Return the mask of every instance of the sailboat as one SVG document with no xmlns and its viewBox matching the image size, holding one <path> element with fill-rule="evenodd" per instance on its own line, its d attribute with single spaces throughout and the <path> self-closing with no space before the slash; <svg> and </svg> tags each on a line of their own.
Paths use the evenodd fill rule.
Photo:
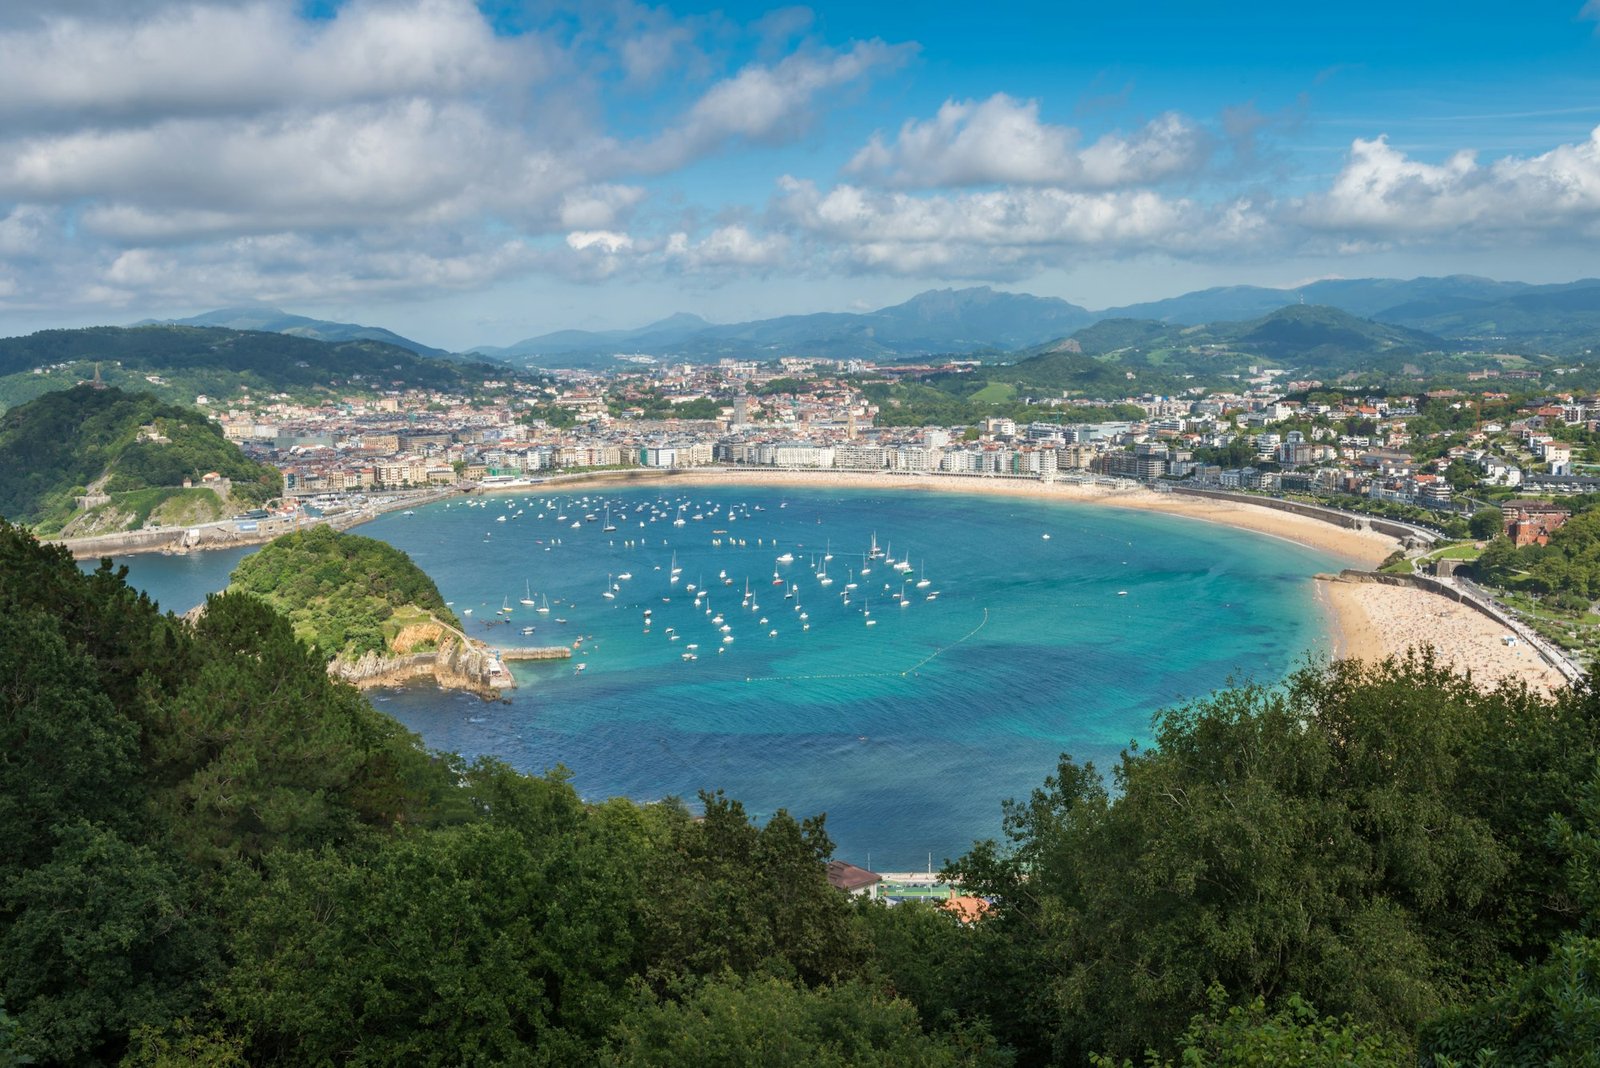
<svg viewBox="0 0 1600 1068">
<path fill-rule="evenodd" d="M 603 592 L 602 596 L 606 599 L 615 599 L 613 576 L 608 574 L 606 589 Z"/>
<path fill-rule="evenodd" d="M 611 521 L 609 513 L 609 505 L 605 510 L 605 520 L 601 529 L 604 532 L 614 532 L 617 528 Z"/>
<path fill-rule="evenodd" d="M 509 606 L 509 602 L 508 598 L 503 597 L 503 604 L 499 611 L 501 613 L 509 615 L 514 610 Z"/>
<path fill-rule="evenodd" d="M 525 594 L 524 598 L 520 599 L 520 603 L 525 606 L 533 606 L 535 603 L 531 596 L 531 584 L 525 579 Z"/>
<path fill-rule="evenodd" d="M 919 578 L 916 584 L 916 589 L 924 589 L 931 585 L 931 580 L 926 579 L 925 574 L 925 561 L 919 572 Z"/>
<path fill-rule="evenodd" d="M 537 613 L 542 614 L 548 614 L 550 610 L 548 602 L 547 595 L 541 594 L 541 604 L 536 610 Z"/>
</svg>

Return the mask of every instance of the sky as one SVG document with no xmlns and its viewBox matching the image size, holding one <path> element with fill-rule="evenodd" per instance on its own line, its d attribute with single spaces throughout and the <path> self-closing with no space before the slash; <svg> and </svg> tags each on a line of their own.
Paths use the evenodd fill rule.
<svg viewBox="0 0 1600 1068">
<path fill-rule="evenodd" d="M 6 0 L 0 7 L 0 334 L 181 316 L 244 302 L 383 327 L 443 348 L 508 343 L 555 329 L 633 327 L 685 310 L 718 322 L 892 305 L 925 289 L 981 285 L 1066 299 L 1096 309 L 1228 284 L 1289 287 L 1319 278 L 1466 273 L 1543 283 L 1600 273 L 1600 0 L 1416 0 L 1309 5 L 1238 2 L 885 3 L 868 0 L 798 6 L 441 0 Z"/>
</svg>

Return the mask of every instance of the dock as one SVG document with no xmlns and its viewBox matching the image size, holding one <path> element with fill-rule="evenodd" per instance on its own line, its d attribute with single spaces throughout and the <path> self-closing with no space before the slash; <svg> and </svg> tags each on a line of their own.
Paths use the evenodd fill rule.
<svg viewBox="0 0 1600 1068">
<path fill-rule="evenodd" d="M 503 648 L 498 650 L 499 658 L 506 661 L 530 661 L 571 659 L 572 649 L 566 646 L 546 647 Z"/>
</svg>

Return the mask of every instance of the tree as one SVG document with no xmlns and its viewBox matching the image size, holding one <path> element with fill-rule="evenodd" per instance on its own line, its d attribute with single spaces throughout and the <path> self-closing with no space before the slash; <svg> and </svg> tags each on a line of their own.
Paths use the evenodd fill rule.
<svg viewBox="0 0 1600 1068">
<path fill-rule="evenodd" d="M 992 1049 L 963 1050 L 923 1034 L 911 1004 L 884 996 L 861 984 L 847 984 L 810 990 L 775 977 L 741 979 L 727 975 L 695 986 L 680 999 L 643 1000 L 616 1026 L 605 1063 L 621 1068 L 733 1068 L 738 1065 L 753 1068 L 843 1068 L 847 1066 L 902 1066 L 1006 1065 L 1010 1058 Z"/>
<path fill-rule="evenodd" d="M 1312 1068 L 1340 1068 L 1351 1064 L 1368 1068 L 1402 1068 L 1415 1062 L 1401 1044 L 1351 1022 L 1319 1017 L 1312 1005 L 1296 995 L 1287 998 L 1285 1008 L 1269 1014 L 1263 999 L 1257 998 L 1247 1005 L 1230 1005 L 1221 986 L 1212 986 L 1210 1012 L 1195 1016 L 1177 1044 L 1181 1051 L 1175 1060 L 1149 1051 L 1143 1068 L 1175 1068 L 1193 1065 L 1239 1068 L 1263 1065 L 1297 1065 Z M 1097 1055 L 1090 1059 L 1095 1068 L 1134 1068 L 1134 1061 Z"/>
<path fill-rule="evenodd" d="M 1127 1058 L 1153 1047 L 1165 1057 L 1178 1049 L 1174 1023 L 1205 1011 L 1213 981 L 1238 1003 L 1263 998 L 1269 1007 L 1293 992 L 1384 1035 L 1407 1036 L 1468 987 L 1493 981 L 1517 958 L 1570 924 L 1550 897 L 1556 869 L 1546 851 L 1526 847 L 1526 828 L 1571 808 L 1572 791 L 1596 753 L 1593 698 L 1577 695 L 1549 703 L 1514 687 L 1482 692 L 1423 656 L 1403 662 L 1301 669 L 1280 690 L 1246 686 L 1159 714 L 1155 749 L 1125 754 L 1115 771 L 1119 794 L 1113 802 L 1096 772 L 1068 761 L 1029 801 L 1006 806 L 1007 847 L 982 843 L 952 867 L 964 886 L 997 901 L 994 933 L 1010 942 L 1011 969 L 1033 965 L 1045 981 L 1032 980 L 1012 999 L 1038 998 L 1032 1010 L 993 1013 L 996 1035 L 1019 1048 L 1071 1059 L 1099 1050 Z"/>
<path fill-rule="evenodd" d="M 1503 532 L 1504 524 L 1503 516 L 1499 508 L 1485 507 L 1474 512 L 1469 521 L 1471 534 L 1476 539 L 1486 541 L 1492 539 Z"/>
</svg>

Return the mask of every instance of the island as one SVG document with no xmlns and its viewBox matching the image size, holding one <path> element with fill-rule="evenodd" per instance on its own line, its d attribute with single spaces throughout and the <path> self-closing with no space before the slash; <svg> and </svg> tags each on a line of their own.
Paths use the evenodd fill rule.
<svg viewBox="0 0 1600 1068">
<path fill-rule="evenodd" d="M 364 689 L 431 680 L 446 689 L 460 689 L 491 699 L 514 682 L 498 651 L 468 637 L 431 579 L 404 552 L 378 540 L 339 532 L 323 524 L 279 537 L 240 563 L 230 577 L 229 590 L 261 598 L 289 619 L 297 637 L 327 655 L 329 673 Z M 551 658 L 571 653 L 564 648 L 550 651 Z"/>
</svg>

